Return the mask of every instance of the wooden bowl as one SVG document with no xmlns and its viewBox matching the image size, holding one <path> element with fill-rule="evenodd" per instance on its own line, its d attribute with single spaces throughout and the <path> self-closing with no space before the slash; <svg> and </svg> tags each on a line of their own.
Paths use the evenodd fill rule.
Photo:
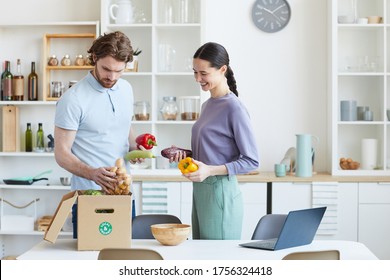
<svg viewBox="0 0 390 280">
<path fill-rule="evenodd" d="M 151 231 L 155 239 L 159 241 L 161 244 L 166 245 L 172 246 L 177 245 L 185 241 L 188 237 L 190 233 L 191 227 L 190 225 L 184 224 L 153 224 L 155 225 L 151 225 Z"/>
</svg>

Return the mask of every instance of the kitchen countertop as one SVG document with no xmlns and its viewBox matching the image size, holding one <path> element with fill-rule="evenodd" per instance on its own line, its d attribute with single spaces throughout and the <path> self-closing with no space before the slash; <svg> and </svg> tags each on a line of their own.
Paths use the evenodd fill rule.
<svg viewBox="0 0 390 280">
<path fill-rule="evenodd" d="M 243 183 L 248 182 L 256 182 L 260 183 L 275 182 L 300 182 L 304 183 L 319 182 L 375 182 L 390 183 L 390 176 L 333 176 L 328 173 L 317 173 L 310 177 L 297 177 L 293 175 L 288 174 L 284 177 L 276 177 L 274 172 L 254 172 L 254 174 L 242 175 L 238 175 L 238 181 Z M 157 172 L 161 174 L 152 175 L 148 174 L 133 174 L 133 181 L 144 181 L 177 182 L 188 182 L 190 181 L 178 173 L 177 174 L 170 172 Z"/>
</svg>

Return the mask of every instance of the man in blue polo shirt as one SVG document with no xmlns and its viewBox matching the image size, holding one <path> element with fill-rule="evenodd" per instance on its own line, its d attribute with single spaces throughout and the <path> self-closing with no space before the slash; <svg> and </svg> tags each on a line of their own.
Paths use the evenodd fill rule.
<svg viewBox="0 0 390 280">
<path fill-rule="evenodd" d="M 94 69 L 87 74 L 84 78 L 65 92 L 57 104 L 55 118 L 55 159 L 60 166 L 73 174 L 71 181 L 72 190 L 80 190 L 93 189 L 107 191 L 112 188 L 115 173 L 110 172 L 110 167 L 114 166 L 116 159 L 121 158 L 130 150 L 137 149 L 134 136 L 131 127 L 131 121 L 133 114 L 133 91 L 131 85 L 125 80 L 120 78 L 125 69 L 126 63 L 133 59 L 133 50 L 129 38 L 121 32 L 117 31 L 101 36 L 95 40 L 88 51 Z M 77 207 L 73 207 L 74 222 L 77 217 L 76 213 Z M 77 226 L 74 224 L 74 237 L 77 234 Z M 126 162 L 127 170 L 130 163 Z"/>
</svg>

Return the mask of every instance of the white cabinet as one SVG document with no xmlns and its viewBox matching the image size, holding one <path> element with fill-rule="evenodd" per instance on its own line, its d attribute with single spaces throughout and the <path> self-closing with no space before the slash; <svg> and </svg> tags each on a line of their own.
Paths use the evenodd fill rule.
<svg viewBox="0 0 390 280">
<path fill-rule="evenodd" d="M 14 186 L 0 185 L 0 196 L 2 200 L 1 211 L 1 216 L 2 226 L 0 229 L 0 241 L 2 250 L 1 257 L 10 256 L 16 256 L 24 252 L 43 239 L 44 232 L 38 230 L 37 220 L 43 216 L 53 215 L 55 210 L 63 195 L 70 191 L 70 187 L 58 186 L 33 185 L 29 186 Z M 19 219 L 35 219 L 31 229 L 26 227 Z M 67 238 L 71 238 L 72 233 L 68 231 L 62 231 L 59 237 Z M 10 222 L 5 224 L 5 218 L 10 218 Z M 30 202 L 35 201 L 35 203 Z"/>
<path fill-rule="evenodd" d="M 181 219 L 182 223 L 191 224 L 192 200 L 192 182 L 139 182 L 141 186 L 139 191 L 141 195 L 139 202 L 141 211 L 136 214 L 163 213 L 173 214 Z M 243 195 L 244 207 L 244 213 L 242 239 L 250 239 L 259 219 L 266 214 L 266 183 L 239 183 Z"/>
<path fill-rule="evenodd" d="M 389 217 L 390 211 L 390 184 L 368 183 L 359 183 L 359 218 L 358 223 L 359 227 L 358 236 L 358 240 L 363 243 L 380 259 L 390 260 L 390 244 L 388 241 L 390 234 L 390 221 Z"/>
<path fill-rule="evenodd" d="M 358 200 L 358 183 L 338 183 L 337 221 L 337 229 L 335 234 L 317 234 L 315 238 L 322 239 L 339 239 L 357 241 L 357 228 L 358 212 L 357 208 Z M 272 213 L 279 214 L 287 214 L 289 211 L 294 210 L 309 208 L 313 207 L 313 198 L 312 183 L 273 183 L 272 188 Z"/>
<path fill-rule="evenodd" d="M 266 214 L 266 210 L 267 192 L 267 188 L 266 183 L 239 183 L 243 195 L 244 207 L 244 215 L 242 231 L 241 239 L 246 240 L 250 240 L 257 224 L 261 217 Z"/>
<path fill-rule="evenodd" d="M 390 54 L 389 49 L 390 39 L 390 0 L 361 0 L 357 1 L 345 0 L 333 0 L 329 2 L 330 12 L 330 34 L 329 38 L 330 46 L 330 95 L 332 147 L 331 170 L 333 175 L 390 175 L 390 122 L 386 115 L 386 110 L 390 108 Z M 341 101 L 355 101 L 357 107 L 366 107 L 373 112 L 373 120 L 366 120 L 363 115 L 356 114 L 353 108 L 353 116 L 344 115 L 341 118 Z M 346 15 L 354 15 L 353 9 L 348 5 L 352 2 L 356 3 L 357 18 L 362 18 L 375 15 L 382 17 L 382 22 L 363 24 L 355 22 L 345 23 Z M 350 158 L 361 163 L 360 170 L 342 170 L 339 165 L 340 158 Z M 362 139 L 377 139 L 377 148 L 368 151 L 362 148 Z M 376 167 L 372 168 L 366 167 L 367 160 L 361 161 L 371 157 Z M 348 114 L 349 110 L 342 110 Z"/>
<path fill-rule="evenodd" d="M 154 134 L 159 145 L 153 149 L 155 155 L 160 155 L 160 151 L 164 148 L 169 147 L 173 144 L 179 147 L 190 148 L 190 138 L 193 121 L 181 120 L 180 113 L 176 120 L 163 120 L 160 110 L 163 104 L 163 96 L 175 96 L 179 106 L 178 98 L 182 96 L 200 96 L 200 86 L 193 80 L 192 57 L 197 48 L 201 46 L 201 32 L 202 26 L 199 12 L 203 1 L 199 0 L 182 1 L 178 0 L 165 1 L 149 0 L 131 0 L 135 17 L 133 24 L 115 24 L 109 13 L 109 7 L 117 2 L 113 0 L 101 0 L 101 32 L 105 33 L 118 30 L 124 32 L 130 39 L 134 49 L 138 48 L 143 51 L 138 57 L 138 72 L 125 72 L 122 77 L 130 82 L 133 87 L 135 101 L 147 101 L 150 105 L 150 120 L 134 120 L 133 125 L 136 135 L 147 132 Z M 181 1 L 190 3 L 190 20 L 181 19 L 178 13 Z M 150 169 L 156 169 L 156 163 L 153 158 Z"/>
<path fill-rule="evenodd" d="M 180 209 L 181 217 L 183 223 L 191 224 L 192 203 L 192 188 L 193 190 L 192 182 L 182 182 L 181 185 L 180 201 L 181 201 L 180 205 Z"/>
</svg>

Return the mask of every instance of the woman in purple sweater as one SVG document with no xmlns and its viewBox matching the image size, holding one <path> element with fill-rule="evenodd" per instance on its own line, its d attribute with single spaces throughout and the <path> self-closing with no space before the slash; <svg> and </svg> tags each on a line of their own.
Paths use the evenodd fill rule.
<svg viewBox="0 0 390 280">
<path fill-rule="evenodd" d="M 193 67 L 195 79 L 200 85 L 203 91 L 210 92 L 210 98 L 202 104 L 200 116 L 192 128 L 192 138 L 191 143 L 194 162 L 200 167 L 197 171 L 183 175 L 193 182 L 193 200 L 192 219 L 193 239 L 240 239 L 241 235 L 243 215 L 243 201 L 236 175 L 248 173 L 258 168 L 259 164 L 257 145 L 252 129 L 249 115 L 245 107 L 238 98 L 236 83 L 233 72 L 229 64 L 229 56 L 225 48 L 217 43 L 209 42 L 198 49 L 193 58 Z"/>
</svg>

